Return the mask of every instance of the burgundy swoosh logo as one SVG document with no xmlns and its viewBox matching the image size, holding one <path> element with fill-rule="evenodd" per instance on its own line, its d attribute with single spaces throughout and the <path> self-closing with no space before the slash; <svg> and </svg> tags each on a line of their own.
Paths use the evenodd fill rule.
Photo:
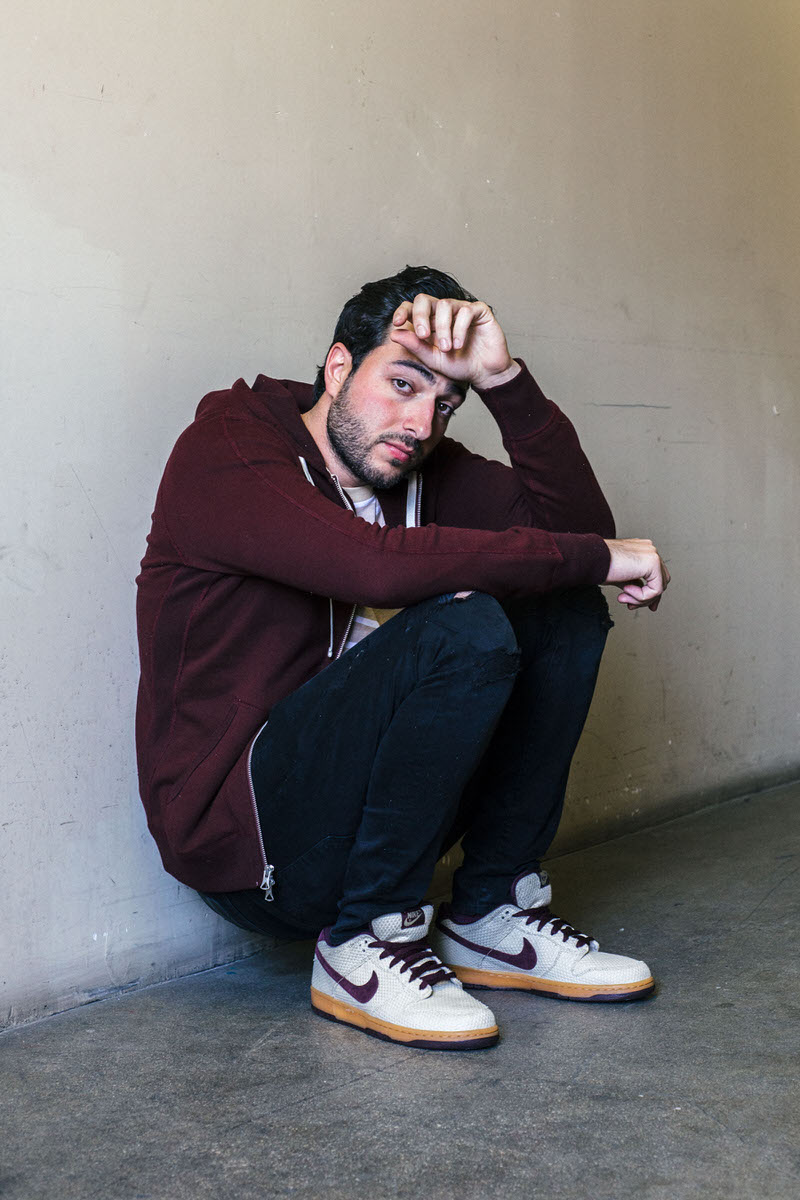
<svg viewBox="0 0 800 1200">
<path fill-rule="evenodd" d="M 450 938 L 473 951 L 500 961 L 523 970 L 530 970 L 536 965 L 537 957 L 535 950 L 528 940 L 523 937 L 523 947 L 519 952 L 512 954 L 490 948 L 468 940 L 443 923 L 438 927 Z"/>
<path fill-rule="evenodd" d="M 343 977 L 330 966 L 320 952 L 318 946 L 315 952 L 317 958 L 329 976 L 347 992 L 353 999 L 362 1004 L 366 1004 L 374 997 L 379 985 L 377 974 L 373 971 L 371 978 L 364 985 L 355 985 Z"/>
</svg>

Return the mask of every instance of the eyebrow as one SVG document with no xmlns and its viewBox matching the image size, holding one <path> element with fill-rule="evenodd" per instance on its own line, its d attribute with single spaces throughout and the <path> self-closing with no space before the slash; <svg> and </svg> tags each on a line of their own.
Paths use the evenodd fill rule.
<svg viewBox="0 0 800 1200">
<path fill-rule="evenodd" d="M 393 361 L 390 365 L 406 367 L 413 370 L 420 374 L 428 382 L 434 384 L 438 378 L 448 378 L 445 376 L 438 376 L 433 372 L 416 360 L 410 360 L 402 359 Z M 444 394 L 458 394 L 463 400 L 466 396 L 467 388 L 458 384 L 454 381 L 448 379 L 449 386 Z"/>
</svg>

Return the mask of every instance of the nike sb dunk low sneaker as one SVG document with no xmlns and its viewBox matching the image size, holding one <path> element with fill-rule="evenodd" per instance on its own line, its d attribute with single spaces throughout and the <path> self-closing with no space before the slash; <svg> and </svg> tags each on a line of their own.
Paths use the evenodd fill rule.
<svg viewBox="0 0 800 1200">
<path fill-rule="evenodd" d="M 433 910 L 429 904 L 418 909 L 381 916 L 371 922 L 368 930 L 335 947 L 328 940 L 330 929 L 323 930 L 316 945 L 311 988 L 311 1004 L 321 1016 L 353 1026 L 379 1038 L 421 1048 L 448 1050 L 482 1049 L 497 1043 L 499 1031 L 491 1010 L 464 990 L 453 972 L 444 967 L 430 949 L 427 938 Z"/>
<path fill-rule="evenodd" d="M 606 1002 L 640 999 L 652 994 L 655 984 L 646 963 L 600 950 L 597 942 L 550 913 L 551 890 L 545 873 L 532 872 L 518 877 L 511 888 L 511 902 L 479 918 L 456 915 L 447 904 L 440 908 L 432 943 L 439 957 L 466 986 L 475 987 L 529 990 L 543 995 L 572 1000 Z"/>
</svg>

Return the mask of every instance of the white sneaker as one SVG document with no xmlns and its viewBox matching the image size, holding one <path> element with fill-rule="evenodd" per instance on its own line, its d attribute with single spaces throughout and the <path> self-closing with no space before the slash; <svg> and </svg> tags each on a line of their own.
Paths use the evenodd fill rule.
<svg viewBox="0 0 800 1200">
<path fill-rule="evenodd" d="M 357 935 L 338 947 L 328 943 L 329 928 L 322 931 L 316 946 L 311 989 L 312 1007 L 324 1017 L 357 1027 L 376 1037 L 412 1046 L 433 1049 L 466 1050 L 488 1047 L 496 1043 L 500 1034 L 491 1009 L 464 991 L 461 984 L 433 953 L 426 940 L 433 910 L 429 904 L 418 909 L 381 916 L 370 923 L 369 932 Z"/>
<path fill-rule="evenodd" d="M 597 942 L 550 913 L 551 889 L 545 872 L 518 876 L 511 888 L 512 902 L 476 919 L 458 916 L 446 904 L 440 908 L 433 943 L 437 953 L 464 984 L 474 987 L 527 989 L 544 995 L 573 1000 L 611 1002 L 646 998 L 656 987 L 646 963 L 600 950 Z"/>
</svg>

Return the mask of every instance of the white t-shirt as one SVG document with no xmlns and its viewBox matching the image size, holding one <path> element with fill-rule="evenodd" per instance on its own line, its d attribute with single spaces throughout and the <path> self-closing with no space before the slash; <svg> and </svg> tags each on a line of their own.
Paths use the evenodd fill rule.
<svg viewBox="0 0 800 1200">
<path fill-rule="evenodd" d="M 345 648 L 345 652 L 359 643 L 368 635 L 402 610 L 398 608 L 388 609 L 359 606 L 356 611 Z M 385 519 L 375 492 L 371 487 L 365 485 L 343 489 L 353 505 L 356 515 L 369 522 L 385 527 Z"/>
</svg>

